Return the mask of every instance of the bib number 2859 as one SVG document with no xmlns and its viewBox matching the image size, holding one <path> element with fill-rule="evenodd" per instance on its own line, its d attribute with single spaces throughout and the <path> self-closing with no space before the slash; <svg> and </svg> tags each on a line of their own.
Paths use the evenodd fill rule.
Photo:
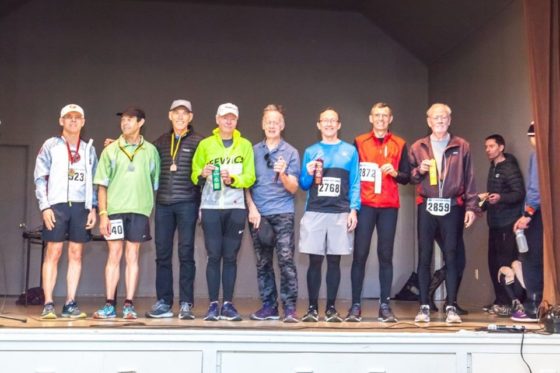
<svg viewBox="0 0 560 373">
<path fill-rule="evenodd" d="M 426 209 L 431 215 L 438 216 L 444 216 L 448 214 L 451 210 L 451 199 L 447 198 L 427 198 Z"/>
</svg>

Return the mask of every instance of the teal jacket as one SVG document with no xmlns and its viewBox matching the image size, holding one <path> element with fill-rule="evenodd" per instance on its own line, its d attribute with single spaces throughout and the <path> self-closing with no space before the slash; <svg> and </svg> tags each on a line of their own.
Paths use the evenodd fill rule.
<svg viewBox="0 0 560 373">
<path fill-rule="evenodd" d="M 254 157 L 252 145 L 247 139 L 243 138 L 238 130 L 235 130 L 233 134 L 233 145 L 227 148 L 224 146 L 217 127 L 211 136 L 204 139 L 199 143 L 192 162 L 192 171 L 191 178 L 194 184 L 203 186 L 201 201 L 201 208 L 208 209 L 245 209 L 244 188 L 250 188 L 254 183 L 256 179 L 254 165 Z M 206 164 L 210 164 L 219 165 L 221 169 L 228 169 L 232 178 L 232 183 L 229 187 L 222 183 L 220 191 L 213 191 L 212 179 L 211 175 L 205 179 L 200 176 L 203 169 Z"/>
</svg>

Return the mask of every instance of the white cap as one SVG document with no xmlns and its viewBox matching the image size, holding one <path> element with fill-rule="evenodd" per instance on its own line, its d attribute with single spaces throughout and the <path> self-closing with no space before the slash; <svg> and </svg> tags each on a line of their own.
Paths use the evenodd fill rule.
<svg viewBox="0 0 560 373">
<path fill-rule="evenodd" d="M 67 114 L 71 112 L 75 112 L 80 113 L 84 118 L 84 110 L 79 105 L 73 104 L 68 104 L 61 109 L 60 116 L 61 118 L 65 116 Z"/>
<path fill-rule="evenodd" d="M 239 111 L 237 106 L 231 103 L 224 103 L 219 106 L 216 115 L 219 116 L 223 116 L 229 114 L 233 114 L 237 117 L 239 117 Z"/>
<path fill-rule="evenodd" d="M 181 99 L 178 99 L 173 101 L 170 107 L 170 111 L 171 111 L 179 107 L 184 107 L 190 112 L 192 112 L 192 106 L 190 101 Z"/>
</svg>

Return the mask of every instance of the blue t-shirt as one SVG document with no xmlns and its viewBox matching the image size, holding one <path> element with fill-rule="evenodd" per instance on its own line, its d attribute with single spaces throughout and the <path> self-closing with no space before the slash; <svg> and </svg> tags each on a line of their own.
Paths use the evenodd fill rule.
<svg viewBox="0 0 560 373">
<path fill-rule="evenodd" d="M 308 191 L 306 205 L 306 211 L 330 213 L 341 213 L 348 212 L 352 209 L 360 210 L 360 192 L 359 161 L 357 149 L 350 144 L 341 141 L 335 144 L 317 143 L 307 148 L 304 154 L 300 179 L 300 187 L 304 190 Z M 313 176 L 308 174 L 306 170 L 307 163 L 319 158 L 323 159 L 323 181 L 321 185 L 315 185 Z"/>
<path fill-rule="evenodd" d="M 286 161 L 287 165 L 285 173 L 294 176 L 297 180 L 300 175 L 300 168 L 299 164 L 300 160 L 297 150 L 282 139 L 277 147 L 269 151 L 265 141 L 259 142 L 253 146 L 255 161 L 256 182 L 251 189 L 251 194 L 254 202 L 260 214 L 264 216 L 285 213 L 294 213 L 294 195 L 285 189 L 280 179 L 275 181 L 276 175 L 273 169 L 273 164 L 281 157 Z"/>
</svg>

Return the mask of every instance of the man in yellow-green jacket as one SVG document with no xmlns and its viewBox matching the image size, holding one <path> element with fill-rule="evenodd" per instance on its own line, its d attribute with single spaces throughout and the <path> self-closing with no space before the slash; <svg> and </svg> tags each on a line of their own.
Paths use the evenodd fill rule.
<svg viewBox="0 0 560 373">
<path fill-rule="evenodd" d="M 201 210 L 201 218 L 208 258 L 206 273 L 210 304 L 205 320 L 210 321 L 224 320 L 237 321 L 243 320 L 232 303 L 237 269 L 237 257 L 246 221 L 244 189 L 252 186 L 255 180 L 254 158 L 252 144 L 236 130 L 239 113 L 237 106 L 230 103 L 219 105 L 216 116 L 217 128 L 213 131 L 213 135 L 202 140 L 195 153 L 192 164 L 192 181 L 202 187 Z M 219 299 L 220 282 L 223 282 L 223 305 L 219 307 Z"/>
</svg>

